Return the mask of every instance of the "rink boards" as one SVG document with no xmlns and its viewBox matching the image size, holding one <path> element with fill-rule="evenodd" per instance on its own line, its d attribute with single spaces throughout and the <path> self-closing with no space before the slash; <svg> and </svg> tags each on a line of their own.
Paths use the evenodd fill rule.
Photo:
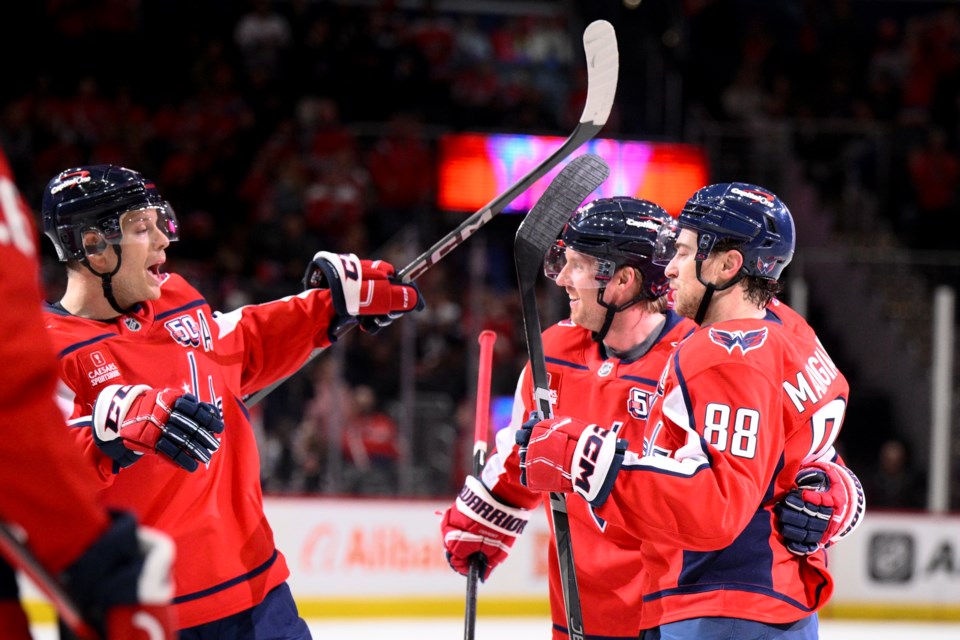
<svg viewBox="0 0 960 640">
<path fill-rule="evenodd" d="M 292 573 L 290 583 L 304 617 L 434 616 L 463 615 L 466 580 L 449 569 L 440 546 L 439 515 L 450 502 L 425 500 L 333 499 L 269 497 L 265 507 L 280 550 L 285 554 Z M 869 512 L 858 531 L 830 551 L 830 567 L 838 585 L 824 617 L 858 617 L 942 620 L 960 620 L 960 516 Z M 478 608 L 483 615 L 547 615 L 546 544 L 549 535 L 545 515 L 539 510 L 515 545 L 508 561 L 499 567 L 488 582 L 479 585 Z M 32 619 L 43 620 L 51 615 L 31 585 L 24 585 Z"/>
</svg>

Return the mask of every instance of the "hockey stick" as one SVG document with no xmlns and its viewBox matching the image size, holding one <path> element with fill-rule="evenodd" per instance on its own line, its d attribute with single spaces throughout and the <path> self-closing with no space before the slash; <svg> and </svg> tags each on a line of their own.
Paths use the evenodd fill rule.
<svg viewBox="0 0 960 640">
<path fill-rule="evenodd" d="M 583 144 L 596 136 L 605 124 L 612 108 L 618 79 L 619 57 L 615 31 L 610 22 L 599 20 L 588 25 L 583 34 L 584 51 L 586 56 L 588 79 L 587 95 L 583 112 L 575 129 L 558 149 L 510 187 L 464 221 L 405 267 L 398 272 L 397 277 L 404 282 L 413 281 L 455 248 L 459 246 L 532 185 Z M 256 404 L 286 380 L 288 376 L 249 396 L 245 400 L 248 407 Z M 342 323 L 336 331 L 337 339 L 351 330 L 357 323 Z M 299 371 L 325 349 L 315 350 L 300 367 Z"/>
<path fill-rule="evenodd" d="M 472 474 L 478 479 L 484 467 L 488 446 L 488 439 L 490 419 L 490 390 L 492 370 L 493 348 L 498 335 L 493 330 L 483 330 L 478 337 L 480 348 L 476 399 L 475 428 Z M 481 564 L 479 558 L 473 558 L 470 563 L 467 579 L 464 640 L 473 640 L 475 636 L 475 628 L 477 605 L 477 588 Z"/>
<path fill-rule="evenodd" d="M 555 242 L 566 223 L 585 198 L 601 184 L 609 174 L 609 166 L 596 155 L 586 154 L 573 159 L 553 181 L 520 225 L 515 237 L 514 256 L 521 297 L 521 307 L 537 412 L 540 420 L 553 417 L 535 288 L 546 252 Z M 550 501 L 569 636 L 570 640 L 584 640 L 583 619 L 575 568 L 566 502 L 562 493 L 550 493 Z"/>
<path fill-rule="evenodd" d="M 60 620 L 78 640 L 99 640 L 100 636 L 84 619 L 77 606 L 61 585 L 40 563 L 33 554 L 19 539 L 7 524 L 0 522 L 0 554 L 14 570 L 22 573 L 30 579 L 47 598 L 56 610 Z"/>
</svg>

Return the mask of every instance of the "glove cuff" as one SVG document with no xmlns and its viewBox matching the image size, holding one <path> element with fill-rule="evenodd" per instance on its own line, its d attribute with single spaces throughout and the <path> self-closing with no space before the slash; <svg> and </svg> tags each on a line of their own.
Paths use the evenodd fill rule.
<svg viewBox="0 0 960 640">
<path fill-rule="evenodd" d="M 335 310 L 339 316 L 356 316 L 359 312 L 360 303 L 361 269 L 360 261 L 355 254 L 336 254 L 329 252 L 322 251 L 316 253 L 305 277 L 304 285 L 308 288 L 321 288 L 325 286 L 330 289 Z M 345 267 L 349 263 L 354 273 L 347 274 Z M 318 278 L 314 268 L 322 273 L 323 278 Z"/>
<path fill-rule="evenodd" d="M 106 443 L 119 438 L 122 424 L 134 402 L 144 393 L 151 389 L 146 385 L 110 385 L 102 390 L 96 400 L 93 412 L 93 421 L 94 433 L 99 441 Z"/>
<path fill-rule="evenodd" d="M 149 605 L 164 605 L 170 602 L 174 596 L 175 589 L 171 575 L 171 570 L 175 557 L 175 546 L 173 540 L 166 534 L 156 529 L 140 525 L 137 529 L 137 537 L 140 550 L 145 554 L 143 568 L 137 582 L 138 596 L 140 602 Z"/>
<path fill-rule="evenodd" d="M 512 507 L 503 503 L 491 494 L 479 479 L 474 476 L 468 476 L 455 502 L 456 509 L 469 518 L 489 528 L 508 536 L 517 536 L 522 533 L 528 522 L 530 515 L 528 511 L 524 509 Z"/>
</svg>

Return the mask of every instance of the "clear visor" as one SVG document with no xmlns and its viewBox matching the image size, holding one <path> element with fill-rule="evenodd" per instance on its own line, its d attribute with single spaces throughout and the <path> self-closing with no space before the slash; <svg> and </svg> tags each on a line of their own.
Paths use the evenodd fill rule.
<svg viewBox="0 0 960 640">
<path fill-rule="evenodd" d="M 120 222 L 121 234 L 113 237 L 105 237 L 106 241 L 113 244 L 124 242 L 149 241 L 154 231 L 158 230 L 172 242 L 179 240 L 179 225 L 175 213 L 169 203 L 164 202 L 160 205 L 141 208 L 126 212 L 120 216 Z"/>
<path fill-rule="evenodd" d="M 616 270 L 616 265 L 611 261 L 584 254 L 564 245 L 559 239 L 547 252 L 544 259 L 544 272 L 547 277 L 555 281 L 561 286 L 569 286 L 580 289 L 601 288 L 607 286 Z"/>
<path fill-rule="evenodd" d="M 680 227 L 674 219 L 663 221 L 660 226 L 651 261 L 655 264 L 661 266 L 666 266 L 676 253 L 676 243 L 680 231 Z"/>
</svg>

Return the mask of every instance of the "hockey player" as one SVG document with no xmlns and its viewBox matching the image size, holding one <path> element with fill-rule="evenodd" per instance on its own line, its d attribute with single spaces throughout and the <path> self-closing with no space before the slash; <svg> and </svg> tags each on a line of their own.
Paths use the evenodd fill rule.
<svg viewBox="0 0 960 640">
<path fill-rule="evenodd" d="M 671 352 L 696 326 L 667 308 L 668 282 L 662 267 L 651 262 L 661 223 L 672 219 L 660 206 L 637 198 L 619 197 L 595 200 L 581 208 L 565 228 L 559 241 L 545 257 L 545 273 L 569 294 L 570 318 L 544 331 L 543 338 L 552 401 L 557 415 L 580 417 L 620 427 L 620 437 L 642 441 L 643 430 L 657 382 Z M 497 452 L 490 457 L 481 478 L 468 477 L 456 503 L 446 511 L 441 527 L 448 560 L 454 569 L 465 575 L 473 558 L 479 557 L 483 563 L 482 578 L 486 579 L 507 554 L 541 496 L 521 486 L 514 434 L 534 406 L 531 376 L 526 368 L 518 385 L 511 425 L 497 434 Z M 643 562 L 632 537 L 609 529 L 584 500 L 567 500 L 586 638 L 636 638 L 640 622 Z M 550 599 L 554 639 L 567 638 L 566 621 L 555 543 L 551 535 L 548 554 Z M 788 532 L 805 537 L 802 524 Z"/>
<path fill-rule="evenodd" d="M 840 495 L 836 508 L 823 509 L 824 541 L 829 543 L 856 526 L 863 503 L 856 481 L 837 464 L 833 447 L 846 407 L 849 386 L 805 320 L 774 297 L 780 290 L 778 278 L 794 253 L 794 224 L 788 208 L 767 189 L 742 183 L 724 183 L 703 188 L 690 198 L 676 222 L 664 224 L 656 253 L 665 260 L 677 312 L 700 326 L 676 348 L 659 378 L 641 441 L 625 424 L 621 429 L 604 414 L 584 420 L 561 415 L 538 423 L 528 422 L 518 435 L 523 479 L 528 487 L 542 491 L 575 492 L 589 502 L 611 536 L 641 553 L 642 605 L 639 618 L 642 639 L 761 637 L 797 640 L 817 637 L 817 612 L 828 600 L 834 587 L 820 544 L 799 555 L 776 534 L 775 504 L 789 497 L 794 481 L 807 482 L 803 469 Z M 808 490 L 801 495 L 827 505 L 828 494 Z M 624 453 L 622 436 L 637 448 Z"/>
<path fill-rule="evenodd" d="M 0 489 L 0 521 L 10 530 L 23 532 L 27 549 L 53 577 L 62 579 L 65 590 L 95 630 L 105 637 L 139 639 L 148 637 L 143 625 L 134 624 L 134 615 L 148 618 L 163 638 L 173 638 L 173 623 L 171 615 L 173 544 L 165 534 L 137 525 L 129 514 L 110 514 L 94 499 L 93 484 L 75 473 L 83 458 L 64 435 L 65 423 L 55 404 L 56 358 L 42 324 L 35 227 L 29 210 L 15 186 L 6 158 L 0 151 L 0 264 L 3 268 L 0 290 L 6 308 L 0 316 L 0 359 L 6 366 L 0 367 Z M 27 618 L 18 601 L 18 588 L 12 568 L 0 559 L 0 636 L 12 640 L 30 640 Z M 22 566 L 22 555 L 12 557 L 15 566 Z"/>
<path fill-rule="evenodd" d="M 323 252 L 317 253 L 305 274 L 306 291 L 291 297 L 222 314 L 213 312 L 200 293 L 179 276 L 163 272 L 168 245 L 179 238 L 177 218 L 152 181 L 132 170 L 111 164 L 66 169 L 48 183 L 42 205 L 44 228 L 68 269 L 64 298 L 45 307 L 45 321 L 59 357 L 60 396 L 74 436 L 85 454 L 89 473 L 100 485 L 99 497 L 108 507 L 132 509 L 144 522 L 170 534 L 177 543 L 175 606 L 182 640 L 228 637 L 310 638 L 286 583 L 289 571 L 264 515 L 255 438 L 242 398 L 296 371 L 314 349 L 329 346 L 338 324 L 362 316 L 391 318 L 424 307 L 416 286 L 394 282 L 392 265 Z"/>
</svg>

